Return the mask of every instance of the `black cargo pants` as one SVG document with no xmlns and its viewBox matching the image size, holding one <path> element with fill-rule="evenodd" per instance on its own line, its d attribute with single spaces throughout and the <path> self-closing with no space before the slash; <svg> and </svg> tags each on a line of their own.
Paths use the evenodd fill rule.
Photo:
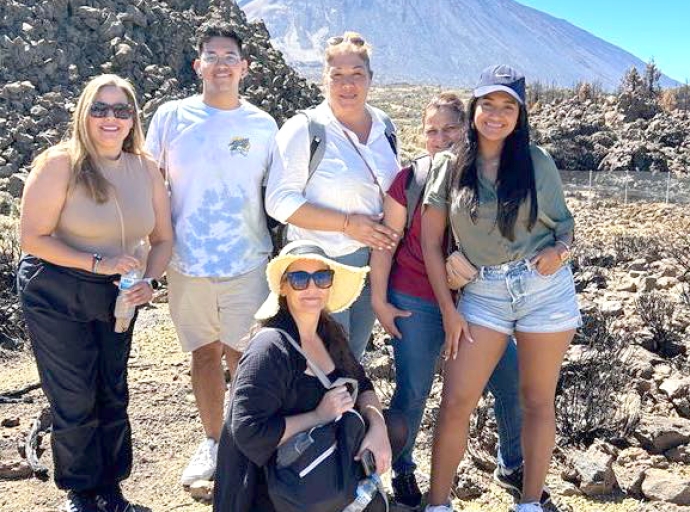
<svg viewBox="0 0 690 512">
<path fill-rule="evenodd" d="M 63 489 L 81 491 L 113 486 L 130 475 L 132 461 L 131 430 L 127 413 L 128 400 L 127 367 L 132 335 L 132 325 L 127 333 L 115 333 L 113 312 L 117 293 L 113 278 L 51 264 L 31 256 L 25 256 L 19 264 L 17 282 L 26 322 L 43 388 L 53 411 L 52 445 L 56 485 Z"/>
</svg>

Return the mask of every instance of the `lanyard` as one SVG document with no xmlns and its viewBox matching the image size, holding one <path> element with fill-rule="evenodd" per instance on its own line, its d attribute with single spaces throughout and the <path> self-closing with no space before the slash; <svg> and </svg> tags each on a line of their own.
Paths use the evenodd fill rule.
<svg viewBox="0 0 690 512">
<path fill-rule="evenodd" d="M 375 173 L 372 169 L 368 162 L 364 157 L 355 143 L 350 136 L 348 132 L 343 129 L 344 134 L 355 150 L 364 163 L 378 189 L 381 201 L 382 208 L 384 203 L 385 195 L 377 177 Z"/>
</svg>

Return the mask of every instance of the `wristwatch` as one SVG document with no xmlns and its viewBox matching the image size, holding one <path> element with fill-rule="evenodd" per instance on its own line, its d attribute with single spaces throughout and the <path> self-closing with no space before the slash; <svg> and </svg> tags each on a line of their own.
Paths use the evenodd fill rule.
<svg viewBox="0 0 690 512">
<path fill-rule="evenodd" d="M 147 282 L 149 285 L 154 291 L 159 289 L 160 287 L 160 283 L 157 279 L 153 278 L 144 278 L 143 281 Z"/>
</svg>

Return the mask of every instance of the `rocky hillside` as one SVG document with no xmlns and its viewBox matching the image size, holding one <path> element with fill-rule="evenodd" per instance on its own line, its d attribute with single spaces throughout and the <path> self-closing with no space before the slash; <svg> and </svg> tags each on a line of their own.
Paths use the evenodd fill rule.
<svg viewBox="0 0 690 512">
<path fill-rule="evenodd" d="M 244 92 L 248 99 L 270 113 L 281 122 L 299 109 L 306 108 L 319 100 L 320 94 L 316 86 L 311 86 L 286 64 L 280 52 L 271 45 L 268 32 L 262 23 L 248 23 L 243 13 L 233 1 L 217 0 L 140 0 L 133 2 L 126 0 L 3 0 L 0 4 L 0 18 L 3 27 L 0 41 L 0 188 L 16 196 L 20 194 L 26 169 L 39 151 L 60 140 L 66 130 L 70 114 L 83 85 L 89 78 L 99 73 L 112 72 L 130 79 L 135 86 L 147 119 L 164 100 L 189 95 L 198 90 L 198 81 L 191 67 L 195 54 L 193 37 L 196 28 L 208 19 L 219 17 L 236 22 L 250 61 L 250 72 L 244 83 Z"/>
<path fill-rule="evenodd" d="M 378 83 L 442 84 L 455 87 L 473 85 L 482 69 L 488 65 L 504 62 L 523 70 L 530 80 L 570 87 L 580 81 L 600 82 L 606 89 L 615 88 L 624 72 L 631 66 L 644 67 L 644 63 L 633 55 L 567 22 L 510 0 L 436 0 L 432 1 L 402 0 L 371 1 L 367 0 L 240 0 L 239 4 L 252 20 L 264 19 L 275 44 L 298 69 L 312 77 L 318 77 L 321 70 L 322 52 L 328 37 L 346 30 L 358 30 L 374 45 L 374 66 Z M 665 85 L 672 86 L 674 81 L 664 77 Z"/>
<path fill-rule="evenodd" d="M 690 112 L 676 109 L 670 111 L 663 109 L 653 100 L 646 101 L 626 91 L 618 96 L 595 97 L 582 92 L 573 94 L 568 98 L 548 103 L 537 103 L 530 112 L 530 122 L 534 130 L 534 140 L 550 151 L 560 169 L 569 170 L 670 172 L 678 174 L 687 174 L 690 167 Z"/>
</svg>

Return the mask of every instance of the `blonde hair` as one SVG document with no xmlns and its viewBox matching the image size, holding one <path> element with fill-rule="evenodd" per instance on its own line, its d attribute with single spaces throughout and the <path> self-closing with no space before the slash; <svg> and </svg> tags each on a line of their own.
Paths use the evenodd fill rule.
<svg viewBox="0 0 690 512">
<path fill-rule="evenodd" d="M 144 138 L 135 91 L 130 82 L 114 74 L 104 74 L 91 79 L 84 88 L 79 98 L 70 124 L 69 137 L 58 144 L 46 150 L 37 156 L 32 164 L 32 168 L 41 167 L 53 156 L 61 154 L 69 156 L 71 171 L 70 188 L 81 185 L 86 189 L 88 195 L 97 203 L 108 202 L 110 184 L 98 167 L 98 154 L 88 129 L 89 111 L 102 87 L 113 86 L 123 91 L 127 97 L 128 101 L 134 108 L 133 125 L 129 133 L 123 142 L 122 151 L 133 154 L 140 155 L 144 153 Z"/>
<path fill-rule="evenodd" d="M 324 56 L 324 77 L 327 75 L 332 59 L 337 55 L 345 53 L 353 53 L 360 57 L 364 63 L 370 78 L 373 77 L 373 73 L 370 62 L 372 52 L 372 48 L 359 33 L 352 31 L 347 31 L 341 36 L 335 36 L 330 38 L 327 43 Z"/>
</svg>

